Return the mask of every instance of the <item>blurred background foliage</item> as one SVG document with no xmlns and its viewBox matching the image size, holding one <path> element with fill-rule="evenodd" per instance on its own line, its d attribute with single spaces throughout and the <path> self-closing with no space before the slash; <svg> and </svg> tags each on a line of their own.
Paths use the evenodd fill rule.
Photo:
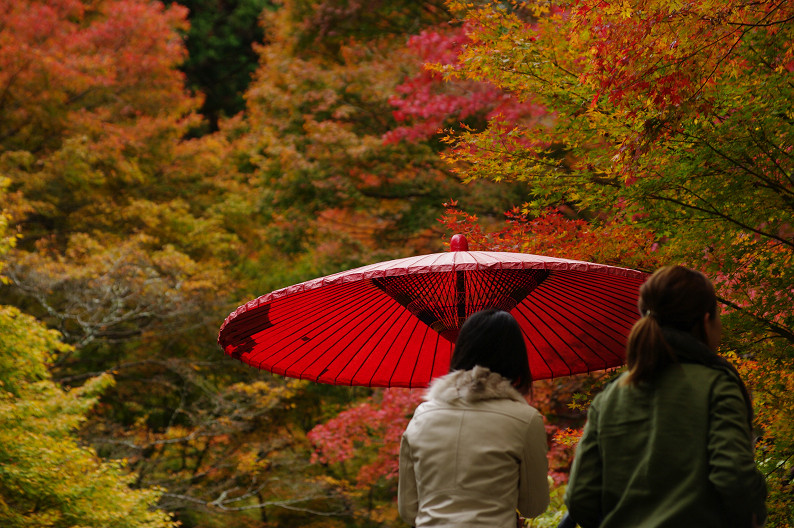
<svg viewBox="0 0 794 528">
<path fill-rule="evenodd" d="M 704 3 L 705 14 L 681 12 L 675 22 L 697 43 L 719 19 L 742 19 L 739 43 L 677 69 L 681 77 L 658 82 L 669 91 L 650 94 L 632 75 L 642 64 L 606 76 L 607 61 L 581 61 L 597 46 L 578 12 L 566 18 L 543 2 L 490 2 L 305 0 L 0 0 L 0 180 L 2 276 L 0 308 L 0 518 L 2 526 L 182 526 L 187 527 L 402 526 L 395 509 L 394 448 L 420 394 L 318 385 L 280 378 L 227 359 L 215 344 L 219 325 L 235 306 L 282 286 L 380 260 L 443 250 L 451 233 L 466 232 L 473 248 L 532 252 L 646 269 L 675 260 L 703 269 L 718 282 L 728 313 L 726 346 L 757 391 L 759 431 L 764 432 L 759 461 L 769 477 L 774 526 L 786 526 L 791 514 L 792 447 L 791 182 L 791 28 L 782 24 L 792 6 Z M 561 491 L 588 398 L 609 373 L 536 384 L 533 402 L 547 415 L 552 476 Z M 595 57 L 615 57 L 647 36 L 618 23 Z M 560 514 L 560 500 L 536 526 L 552 525 Z M 632 18 L 606 9 L 600 16 Z M 660 14 L 673 3 L 654 3 Z"/>
</svg>

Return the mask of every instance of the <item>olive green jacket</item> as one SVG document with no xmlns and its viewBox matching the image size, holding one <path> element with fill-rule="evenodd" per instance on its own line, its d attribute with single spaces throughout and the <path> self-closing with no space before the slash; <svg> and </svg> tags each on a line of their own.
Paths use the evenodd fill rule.
<svg viewBox="0 0 794 528">
<path fill-rule="evenodd" d="M 741 382 L 733 371 L 715 364 L 716 357 L 702 344 L 687 334 L 666 330 L 665 335 L 679 360 L 665 369 L 654 382 L 637 387 L 622 383 L 626 373 L 611 383 L 593 400 L 583 435 L 577 448 L 565 500 L 572 518 L 584 528 L 651 527 L 750 528 L 753 514 L 760 523 L 765 520 L 766 483 L 755 466 L 747 399 Z"/>
</svg>

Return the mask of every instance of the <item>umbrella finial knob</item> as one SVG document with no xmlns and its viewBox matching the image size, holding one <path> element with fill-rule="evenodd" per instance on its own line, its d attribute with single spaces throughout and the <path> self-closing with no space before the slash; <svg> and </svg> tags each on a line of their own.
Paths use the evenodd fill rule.
<svg viewBox="0 0 794 528">
<path fill-rule="evenodd" d="M 467 240 L 463 234 L 457 234 L 451 237 L 450 244 L 450 251 L 469 251 Z"/>
</svg>

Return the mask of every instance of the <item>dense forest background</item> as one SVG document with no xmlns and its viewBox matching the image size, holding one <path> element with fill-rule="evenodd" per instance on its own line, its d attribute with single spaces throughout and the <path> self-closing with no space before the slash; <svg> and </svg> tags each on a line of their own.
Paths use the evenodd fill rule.
<svg viewBox="0 0 794 528">
<path fill-rule="evenodd" d="M 451 233 L 467 233 L 472 249 L 522 251 L 650 270 L 677 262 L 705 271 L 717 284 L 727 334 L 720 351 L 737 364 L 754 392 L 758 465 L 768 478 L 770 526 L 794 526 L 794 113 L 794 1 L 546 1 L 264 0 L 0 0 L 0 247 L 3 282 L 0 288 L 0 524 L 5 527 L 186 527 L 403 526 L 396 513 L 396 447 L 420 392 L 317 385 L 259 372 L 224 356 L 216 342 L 218 327 L 236 306 L 279 287 L 380 260 L 443 250 Z M 589 399 L 612 372 L 535 383 L 532 398 L 546 417 L 555 494 L 551 509 L 533 526 L 556 526 L 572 448 Z"/>
</svg>

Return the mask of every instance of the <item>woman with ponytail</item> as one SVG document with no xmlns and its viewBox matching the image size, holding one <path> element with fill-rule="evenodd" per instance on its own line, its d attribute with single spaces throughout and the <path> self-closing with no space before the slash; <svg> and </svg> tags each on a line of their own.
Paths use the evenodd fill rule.
<svg viewBox="0 0 794 528">
<path fill-rule="evenodd" d="M 748 393 L 734 366 L 716 354 L 722 332 L 714 287 L 703 274 L 679 265 L 658 269 L 640 288 L 639 309 L 641 317 L 632 329 L 627 342 L 627 370 L 592 401 L 586 425 L 576 453 L 565 498 L 571 518 L 584 528 L 652 527 L 749 528 L 764 525 L 766 484 L 754 464 L 752 432 L 752 408 Z"/>
</svg>

